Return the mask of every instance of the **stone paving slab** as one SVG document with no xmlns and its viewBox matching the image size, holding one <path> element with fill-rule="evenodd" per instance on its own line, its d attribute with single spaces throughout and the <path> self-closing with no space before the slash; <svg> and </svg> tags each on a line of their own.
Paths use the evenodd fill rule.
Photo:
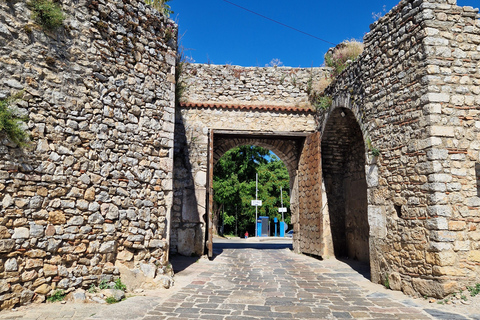
<svg viewBox="0 0 480 320">
<path fill-rule="evenodd" d="M 265 319 L 413 319 L 477 319 L 473 316 L 463 315 L 438 310 L 433 306 L 426 307 L 398 292 L 389 291 L 378 285 L 374 285 L 347 265 L 334 259 L 320 261 L 307 256 L 294 254 L 289 250 L 251 249 L 225 249 L 212 261 L 201 259 L 178 274 L 175 286 L 171 289 L 151 293 L 147 296 L 136 296 L 114 305 L 82 304 L 74 303 L 33 305 L 15 312 L 5 311 L 0 313 L 0 319 L 54 320 L 59 319 L 84 319 L 89 320 L 104 319 L 135 320 L 182 319 L 242 320 Z"/>
</svg>

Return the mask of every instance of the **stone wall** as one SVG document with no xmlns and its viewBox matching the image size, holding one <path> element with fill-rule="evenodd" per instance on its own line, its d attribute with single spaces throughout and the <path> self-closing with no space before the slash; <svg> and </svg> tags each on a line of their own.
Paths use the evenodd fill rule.
<svg viewBox="0 0 480 320">
<path fill-rule="evenodd" d="M 456 6 L 455 0 L 404 0 L 371 27 L 371 31 L 364 37 L 365 53 L 327 89 L 327 93 L 334 98 L 333 106 L 326 112 L 319 113 L 319 130 L 324 132 L 336 108 L 346 108 L 351 111 L 360 126 L 366 149 L 366 179 L 368 186 L 368 220 L 370 231 L 370 259 L 373 281 L 382 283 L 388 275 L 391 288 L 415 295 L 444 296 L 463 286 L 479 281 L 480 267 L 479 241 L 480 201 L 475 167 L 479 160 L 478 136 L 480 80 L 480 23 L 477 9 Z M 370 151 L 374 148 L 380 150 L 380 157 L 374 157 Z"/>
<path fill-rule="evenodd" d="M 282 105 L 291 106 L 310 107 L 308 96 L 309 92 L 318 85 L 322 77 L 328 76 L 329 72 L 324 68 L 263 67 L 243 67 L 227 65 L 217 65 L 195 64 L 186 63 L 181 81 L 185 84 L 184 100 L 193 103 L 197 102 L 208 103 L 234 104 L 239 103 L 243 105 Z"/>
<path fill-rule="evenodd" d="M 28 116 L 27 129 L 32 138 L 31 148 L 20 149 L 3 137 L 0 150 L 0 310 L 33 301 L 42 301 L 56 289 L 70 291 L 129 274 L 128 270 L 139 269 L 146 275 L 126 284 L 139 285 L 143 278 L 153 278 L 167 272 L 170 212 L 172 199 L 172 187 L 176 38 L 176 25 L 139 0 L 116 1 L 59 1 L 67 17 L 63 27 L 46 33 L 31 18 L 31 12 L 24 1 L 8 0 L 0 3 L 0 99 L 22 90 L 24 97 L 16 103 L 17 111 Z"/>
</svg>

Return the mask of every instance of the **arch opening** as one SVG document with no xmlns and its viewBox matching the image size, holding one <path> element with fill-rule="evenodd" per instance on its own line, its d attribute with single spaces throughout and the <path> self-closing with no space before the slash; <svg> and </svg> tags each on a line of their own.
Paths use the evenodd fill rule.
<svg viewBox="0 0 480 320">
<path fill-rule="evenodd" d="M 331 232 L 334 252 L 336 257 L 357 260 L 361 262 L 370 263 L 368 212 L 367 187 L 365 172 L 365 145 L 360 127 L 351 111 L 345 108 L 337 108 L 332 113 L 329 118 L 324 131 L 321 144 L 323 178 L 327 197 Z"/>
<path fill-rule="evenodd" d="M 278 210 L 280 206 L 282 197 L 284 207 L 289 208 L 290 204 L 290 175 L 285 162 L 267 147 L 247 144 L 240 143 L 225 152 L 222 149 L 222 154 L 215 162 L 213 170 L 213 201 L 212 216 L 214 233 L 239 237 L 243 237 L 247 231 L 250 236 L 255 236 L 255 207 L 251 207 L 251 200 L 255 200 L 255 178 L 258 173 L 258 199 L 262 201 L 262 206 L 258 208 L 258 216 L 268 217 L 268 236 L 279 235 L 280 223 L 282 215 Z M 290 224 L 290 209 L 284 216 L 286 224 Z M 277 218 L 277 226 L 273 221 Z"/>
</svg>

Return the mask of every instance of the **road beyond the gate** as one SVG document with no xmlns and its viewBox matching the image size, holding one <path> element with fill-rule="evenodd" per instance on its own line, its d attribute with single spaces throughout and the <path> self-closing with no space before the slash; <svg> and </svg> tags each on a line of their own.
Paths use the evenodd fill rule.
<svg viewBox="0 0 480 320">
<path fill-rule="evenodd" d="M 174 267 L 177 271 L 175 286 L 171 289 L 151 292 L 145 296 L 136 296 L 114 305 L 84 304 L 73 303 L 32 305 L 15 311 L 0 311 L 0 319 L 118 319 L 122 320 L 133 319 L 151 320 L 170 319 L 252 320 L 257 319 L 463 319 L 480 319 L 480 315 L 464 315 L 439 310 L 435 305 L 429 305 L 407 297 L 401 293 L 388 290 L 379 285 L 373 284 L 368 280 L 368 270 L 358 265 L 350 265 L 332 258 L 321 261 L 308 256 L 296 254 L 291 251 L 291 239 L 240 239 L 215 239 L 214 250 L 216 254 L 213 262 L 203 258 L 197 261 L 186 258 L 173 257 Z"/>
</svg>

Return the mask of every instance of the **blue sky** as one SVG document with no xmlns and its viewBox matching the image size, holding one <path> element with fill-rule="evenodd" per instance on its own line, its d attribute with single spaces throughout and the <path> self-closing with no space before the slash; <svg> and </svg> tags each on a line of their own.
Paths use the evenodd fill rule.
<svg viewBox="0 0 480 320">
<path fill-rule="evenodd" d="M 228 64 L 244 66 L 264 66 L 274 59 L 279 59 L 285 66 L 300 67 L 317 67 L 323 65 L 323 55 L 332 45 L 287 28 L 239 8 L 222 0 L 171 0 L 170 4 L 174 12 L 171 16 L 179 25 L 179 33 L 185 54 L 197 63 Z M 384 14 L 396 5 L 400 0 L 339 0 L 335 1 L 319 0 L 227 0 L 236 4 L 302 31 L 336 44 L 346 39 L 361 39 L 369 30 L 369 25 L 375 21 L 372 15 L 376 13 Z M 458 0 L 459 5 L 479 6 L 480 0 Z"/>
</svg>

